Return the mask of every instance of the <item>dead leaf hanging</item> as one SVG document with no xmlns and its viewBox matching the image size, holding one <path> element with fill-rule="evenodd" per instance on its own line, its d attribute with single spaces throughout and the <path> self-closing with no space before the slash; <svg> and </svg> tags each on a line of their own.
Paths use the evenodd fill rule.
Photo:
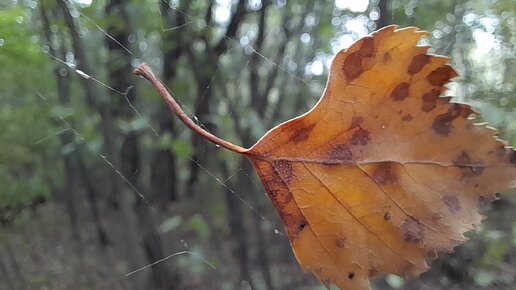
<svg viewBox="0 0 516 290">
<path fill-rule="evenodd" d="M 483 124 L 476 124 L 467 117 L 476 114 L 468 105 L 450 102 L 450 97 L 441 97 L 448 82 L 458 74 L 448 65 L 448 58 L 427 54 L 428 47 L 417 46 L 418 40 L 427 33 L 413 28 L 399 29 L 389 26 L 359 40 L 346 50 L 340 51 L 333 60 L 326 89 L 316 106 L 307 113 L 279 125 L 268 132 L 249 150 L 221 139 L 203 130 L 188 118 L 147 66 L 143 64 L 134 72 L 150 80 L 169 106 L 187 126 L 215 144 L 244 155 L 253 163 L 269 197 L 281 216 L 297 259 L 305 270 L 311 270 L 325 285 L 336 284 L 340 289 L 369 290 L 369 278 L 384 273 L 391 273 L 405 277 L 417 276 L 428 268 L 424 258 L 435 257 L 436 252 L 449 252 L 467 239 L 462 235 L 481 222 L 482 216 L 478 213 L 479 201 L 493 200 L 493 193 L 516 187 L 516 151 L 495 138 L 497 132 Z"/>
</svg>

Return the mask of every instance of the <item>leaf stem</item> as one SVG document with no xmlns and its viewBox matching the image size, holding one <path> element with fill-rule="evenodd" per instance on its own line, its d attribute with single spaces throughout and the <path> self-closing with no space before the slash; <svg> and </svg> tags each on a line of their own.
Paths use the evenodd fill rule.
<svg viewBox="0 0 516 290">
<path fill-rule="evenodd" d="M 146 63 L 142 63 L 134 70 L 134 74 L 143 77 L 151 82 L 151 83 L 169 107 L 178 117 L 185 125 L 198 134 L 209 141 L 219 146 L 240 154 L 246 153 L 249 150 L 222 139 L 214 135 L 202 128 L 190 119 L 181 108 L 174 98 L 171 95 L 160 80 L 156 77 L 150 68 Z"/>
</svg>

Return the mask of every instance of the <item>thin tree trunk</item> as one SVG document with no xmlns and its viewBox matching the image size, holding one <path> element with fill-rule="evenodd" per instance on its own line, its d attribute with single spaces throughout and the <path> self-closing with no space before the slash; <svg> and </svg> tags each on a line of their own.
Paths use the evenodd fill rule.
<svg viewBox="0 0 516 290">
<path fill-rule="evenodd" d="M 234 195 L 234 193 L 228 188 L 225 189 L 225 196 L 228 216 L 232 239 L 234 241 L 233 248 L 234 255 L 238 258 L 239 266 L 239 279 L 237 282 L 236 289 L 240 289 L 240 283 L 245 281 L 254 289 L 250 268 L 249 270 L 249 260 L 247 246 L 248 245 L 246 232 L 244 224 L 244 216 L 241 203 Z M 229 171 L 226 163 L 222 163 L 222 172 L 224 176 L 229 176 Z"/>
<path fill-rule="evenodd" d="M 169 202 L 178 201 L 177 190 L 176 158 L 170 149 L 163 149 L 159 148 L 152 151 L 151 170 L 151 191 L 154 197 L 153 199 L 164 209 Z M 174 31 L 163 32 L 163 45 L 162 49 L 163 53 L 163 78 L 165 83 L 171 83 L 175 77 L 177 71 L 176 64 L 182 53 L 183 45 L 183 39 L 181 33 Z M 174 135 L 174 117 L 166 106 L 160 106 L 156 118 L 159 124 L 161 134 L 169 134 Z M 172 10 L 167 1 L 162 1 L 161 9 L 166 17 L 165 20 L 167 26 L 174 27 L 178 27 L 185 24 L 185 16 Z"/>
<path fill-rule="evenodd" d="M 82 256 L 80 252 L 80 237 L 78 231 L 78 223 L 76 205 L 76 188 L 74 180 L 77 180 L 76 167 L 73 160 L 77 152 L 73 151 L 68 153 L 63 157 L 65 178 L 64 183 L 63 195 L 65 202 L 66 208 L 70 221 L 73 238 L 80 256 Z M 71 91 L 69 74 L 60 74 L 60 66 L 56 65 L 53 70 L 54 76 L 57 82 L 57 92 L 59 103 L 64 106 L 69 106 Z M 44 35 L 51 54 L 63 59 L 65 55 L 65 50 L 62 44 L 59 54 L 53 47 L 51 40 L 51 34 L 49 17 L 48 12 L 50 12 L 41 5 L 40 6 L 40 13 L 43 25 Z M 72 146 L 75 142 L 75 136 L 73 132 L 69 130 L 60 133 L 60 138 L 62 146 Z"/>
<path fill-rule="evenodd" d="M 263 120 L 267 108 L 269 92 L 272 87 L 272 82 L 266 82 L 267 87 L 259 86 L 262 82 L 258 73 L 258 69 L 263 59 L 256 54 L 252 54 L 250 62 L 250 75 L 249 84 L 251 96 L 251 105 L 261 119 Z M 262 227 L 262 218 L 256 214 L 252 214 L 252 218 L 257 241 L 257 247 L 258 261 L 267 289 L 271 290 L 275 289 L 271 278 L 270 265 L 263 232 Z M 263 47 L 266 33 L 267 13 L 267 9 L 271 1 L 262 1 L 262 6 L 260 10 L 259 23 L 258 25 L 259 29 L 258 36 L 255 45 L 256 50 L 261 51 Z M 239 179 L 239 186 L 236 188 L 252 188 L 250 194 L 253 204 L 258 211 L 261 212 L 260 200 L 258 200 L 255 187 L 244 179 Z M 241 136 L 244 144 L 249 144 L 252 142 L 251 131 L 248 129 L 243 132 L 244 136 Z M 252 172 L 253 170 L 250 163 L 245 160 L 241 160 L 240 167 L 246 172 Z M 238 119 L 236 122 L 238 127 L 240 123 Z M 273 69 L 277 71 L 277 67 Z"/>
<path fill-rule="evenodd" d="M 98 207 L 98 197 L 99 195 L 89 176 L 89 172 L 86 168 L 84 161 L 81 155 L 77 153 L 77 165 L 79 170 L 79 174 L 86 191 L 87 199 L 90 206 L 91 211 L 97 234 L 97 237 L 102 249 L 105 249 L 110 243 L 106 232 L 102 224 L 100 214 Z"/>
<path fill-rule="evenodd" d="M 392 23 L 392 19 L 391 12 L 389 7 L 391 3 L 391 0 L 379 0 L 378 9 L 379 7 L 380 12 L 380 16 L 378 20 L 376 21 L 377 27 L 377 29 L 384 27 L 391 24 Z"/>
<path fill-rule="evenodd" d="M 276 289 L 276 288 L 272 280 L 271 272 L 270 261 L 267 249 L 267 245 L 266 236 L 263 231 L 262 224 L 263 220 L 259 215 L 253 212 L 252 217 L 253 226 L 256 237 L 257 249 L 257 261 L 267 289 L 272 290 Z M 261 202 L 258 197 L 258 194 L 256 190 L 256 184 L 250 184 L 249 180 L 245 178 L 240 178 L 238 188 L 246 188 L 250 189 L 249 196 L 251 196 L 251 202 L 254 208 L 259 212 L 263 212 Z M 241 164 L 241 168 L 246 172 L 252 172 L 252 168 L 247 160 L 243 160 Z"/>
<path fill-rule="evenodd" d="M 272 290 L 276 289 L 272 280 L 270 263 L 267 248 L 267 243 L 264 232 L 262 228 L 262 224 L 263 220 L 259 215 L 253 212 L 252 217 L 256 237 L 257 247 L 257 258 L 260 269 L 267 289 Z M 250 188 L 251 201 L 254 207 L 258 212 L 262 212 L 261 200 L 259 200 L 257 191 L 256 190 L 256 184 L 250 184 L 249 180 L 245 178 L 240 178 L 240 184 L 238 188 Z M 247 172 L 252 172 L 253 168 L 251 168 L 250 164 L 247 160 L 243 160 L 241 164 L 244 171 Z"/>
<path fill-rule="evenodd" d="M 212 96 L 212 92 L 210 85 L 217 70 L 219 57 L 228 50 L 228 39 L 235 37 L 238 29 L 241 23 L 244 19 L 247 13 L 245 5 L 246 0 L 239 0 L 236 6 L 236 11 L 232 16 L 225 34 L 216 45 L 212 45 L 205 37 L 202 37 L 206 48 L 202 54 L 195 54 L 193 46 L 189 45 L 186 49 L 193 66 L 193 70 L 196 81 L 198 94 L 201 99 L 197 100 L 197 104 L 194 112 L 197 119 L 206 127 L 207 131 L 211 131 L 215 129 L 214 125 L 209 121 L 210 109 L 209 105 Z M 187 192 L 191 193 L 195 192 L 194 187 L 197 180 L 200 168 L 197 163 L 203 164 L 206 160 L 208 147 L 206 141 L 196 134 L 192 134 L 192 143 L 196 153 L 192 158 L 190 165 L 190 178 L 187 184 Z M 211 5 L 209 5 L 206 14 L 206 22 L 211 24 Z M 202 56 L 206 57 L 202 61 L 198 61 Z"/>
<path fill-rule="evenodd" d="M 125 1 L 119 0 L 111 0 L 107 2 L 105 11 L 107 15 L 118 18 L 126 26 L 121 26 L 109 25 L 105 31 L 119 43 L 115 43 L 111 38 L 106 38 L 107 47 L 111 56 L 107 64 L 108 68 L 108 74 L 110 78 L 110 85 L 114 88 L 120 91 L 125 91 L 130 85 L 131 74 L 132 70 L 130 65 L 131 57 L 121 48 L 120 44 L 125 47 L 129 46 L 128 40 L 130 20 L 125 9 Z M 157 227 L 153 217 L 158 217 L 159 212 L 151 212 L 150 207 L 149 200 L 144 201 L 140 196 L 136 196 L 136 201 L 134 206 L 134 210 L 136 214 L 139 232 L 143 233 L 142 242 L 143 251 L 149 264 L 164 257 L 163 243 L 160 236 L 156 229 Z M 140 184 L 140 162 L 139 137 L 137 131 L 131 131 L 121 138 L 123 138 L 120 160 L 122 172 L 135 188 L 136 187 L 141 193 L 142 187 Z M 151 267 L 152 279 L 152 283 L 156 289 L 173 290 L 177 288 L 177 275 L 172 275 L 169 270 L 166 263 L 160 263 Z M 126 103 L 119 102 L 114 107 L 114 114 L 126 120 L 131 120 L 133 113 L 131 109 Z M 132 103 L 135 99 L 135 90 L 132 90 L 127 93 L 127 99 Z M 125 202 L 127 197 L 120 198 Z"/>
<path fill-rule="evenodd" d="M 124 255 L 128 260 L 131 268 L 135 268 L 140 267 L 142 263 L 139 252 L 136 219 L 135 215 L 131 207 L 130 200 L 124 196 L 121 199 L 120 189 L 122 188 L 120 179 L 114 170 L 109 170 L 107 174 L 110 187 L 108 200 L 113 209 L 120 208 L 125 224 L 127 228 L 124 232 L 127 236 L 123 245 L 124 251 Z M 112 106 L 109 98 L 101 102 L 98 95 L 96 85 L 87 79 L 81 78 L 81 85 L 85 93 L 88 103 L 101 115 L 101 129 L 104 145 L 105 155 L 109 157 L 115 168 L 122 168 L 121 163 L 115 154 L 115 144 L 116 132 L 114 128 Z M 94 74 L 92 70 L 73 19 L 65 1 L 60 0 L 56 0 L 63 13 L 65 23 L 69 30 L 72 40 L 72 44 L 78 64 L 77 68 L 88 74 Z M 133 289 L 139 289 L 143 288 L 143 276 L 139 275 L 133 278 L 131 282 Z M 130 68 L 129 71 L 124 71 L 123 76 L 130 72 Z M 125 88 L 120 89 L 124 92 Z"/>
<path fill-rule="evenodd" d="M 115 150 L 115 138 L 113 121 L 111 109 L 111 104 L 109 100 L 105 101 L 99 101 L 100 95 L 96 84 L 85 78 L 80 78 L 81 86 L 84 90 L 87 103 L 100 114 L 101 119 L 100 126 L 104 144 L 105 155 L 110 157 L 114 156 Z M 63 14 L 64 20 L 72 39 L 72 45 L 77 62 L 77 68 L 87 74 L 93 75 L 94 72 L 88 60 L 83 44 L 81 40 L 73 18 L 70 13 L 67 4 L 64 0 L 55 0 Z M 118 208 L 118 192 L 119 184 L 118 177 L 114 171 L 109 171 L 107 174 L 109 180 L 114 181 L 109 183 L 110 186 L 108 199 L 113 208 Z M 115 161 L 115 165 L 119 164 Z"/>
</svg>

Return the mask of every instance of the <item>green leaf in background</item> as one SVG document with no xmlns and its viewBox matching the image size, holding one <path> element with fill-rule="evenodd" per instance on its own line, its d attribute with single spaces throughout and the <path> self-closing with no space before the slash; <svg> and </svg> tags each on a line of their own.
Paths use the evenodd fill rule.
<svg viewBox="0 0 516 290">
<path fill-rule="evenodd" d="M 211 233 L 210 228 L 204 218 L 200 214 L 196 214 L 187 221 L 187 223 L 188 227 L 192 229 L 202 240 L 206 240 L 209 239 Z"/>
<path fill-rule="evenodd" d="M 390 274 L 388 275 L 387 275 L 385 279 L 386 281 L 389 286 L 395 289 L 401 289 L 403 286 L 405 282 L 405 280 L 404 279 L 400 277 L 395 275 Z"/>
<path fill-rule="evenodd" d="M 163 222 L 162 223 L 159 228 L 161 233 L 166 233 L 174 230 L 181 225 L 183 220 L 181 216 L 174 216 L 172 217 L 167 219 Z"/>
<path fill-rule="evenodd" d="M 492 285 L 495 280 L 495 277 L 489 273 L 487 272 L 482 272 L 484 271 L 477 273 L 478 274 L 474 276 L 475 283 L 480 286 L 483 287 L 487 287 Z"/>
<path fill-rule="evenodd" d="M 178 157 L 186 159 L 187 158 L 191 156 L 194 152 L 193 148 L 189 142 L 183 139 L 175 139 L 174 141 L 173 139 L 171 146 L 173 151 Z"/>
</svg>

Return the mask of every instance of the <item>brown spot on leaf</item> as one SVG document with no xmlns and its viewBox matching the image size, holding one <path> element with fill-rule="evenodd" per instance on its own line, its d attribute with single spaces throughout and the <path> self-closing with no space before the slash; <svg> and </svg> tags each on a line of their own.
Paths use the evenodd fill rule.
<svg viewBox="0 0 516 290">
<path fill-rule="evenodd" d="M 283 181 L 286 185 L 289 185 L 293 178 L 293 168 L 292 163 L 291 161 L 283 160 L 275 160 L 272 162 L 274 170 L 280 178 L 279 180 Z"/>
<path fill-rule="evenodd" d="M 310 134 L 314 128 L 316 124 L 312 124 L 312 125 L 298 129 L 299 130 L 294 131 L 294 134 L 290 137 L 290 141 L 296 144 L 304 141 L 308 140 Z"/>
<path fill-rule="evenodd" d="M 392 215 L 390 212 L 386 212 L 384 215 L 384 220 L 386 220 L 387 221 L 391 219 Z"/>
<path fill-rule="evenodd" d="M 374 39 L 371 37 L 367 37 L 365 38 L 364 38 L 363 42 L 359 51 L 360 52 L 362 57 L 364 58 L 371 57 L 374 55 L 375 46 L 374 45 Z"/>
<path fill-rule="evenodd" d="M 451 213 L 454 214 L 460 211 L 461 210 L 461 206 L 459 201 L 457 197 L 455 196 L 447 195 L 442 198 L 443 201 L 446 205 Z"/>
<path fill-rule="evenodd" d="M 452 127 L 452 122 L 454 119 L 453 117 L 446 113 L 437 116 L 432 125 L 434 132 L 440 135 L 447 137 L 450 135 Z"/>
<path fill-rule="evenodd" d="M 430 83 L 431 84 L 435 86 L 444 86 L 447 82 L 448 84 L 449 80 L 457 75 L 455 71 L 449 66 L 444 66 L 436 69 L 427 75 L 427 79 Z"/>
<path fill-rule="evenodd" d="M 424 94 L 422 98 L 422 103 L 421 110 L 425 112 L 429 112 L 433 110 L 436 107 L 437 103 L 437 99 L 439 98 L 440 94 L 441 93 L 439 89 L 432 89 L 431 91 Z"/>
<path fill-rule="evenodd" d="M 465 168 L 464 167 L 462 179 L 463 178 L 465 178 L 476 177 L 482 175 L 482 174 L 485 169 L 483 165 L 478 164 Z"/>
<path fill-rule="evenodd" d="M 407 115 L 403 116 L 402 120 L 406 122 L 410 122 L 413 118 L 414 117 L 410 114 L 405 114 Z"/>
<path fill-rule="evenodd" d="M 340 237 L 336 239 L 335 242 L 335 246 L 337 246 L 339 248 L 343 248 L 345 247 L 346 239 L 344 238 L 340 238 Z"/>
<path fill-rule="evenodd" d="M 289 235 L 293 237 L 298 234 L 298 225 L 300 220 L 303 220 L 303 216 L 299 210 L 295 211 L 292 210 L 293 206 L 295 208 L 294 200 L 291 192 L 287 188 L 287 187 L 273 167 L 271 163 L 267 162 L 256 162 L 256 160 L 252 160 L 256 167 L 263 168 L 263 171 L 258 171 L 258 174 L 263 182 L 265 190 L 271 201 L 277 209 L 282 220 Z"/>
<path fill-rule="evenodd" d="M 390 98 L 394 100 L 395 101 L 402 101 L 407 97 L 409 96 L 409 90 L 410 86 L 408 83 L 404 82 L 396 86 L 392 92 L 391 93 Z"/>
<path fill-rule="evenodd" d="M 383 185 L 397 181 L 398 177 L 396 173 L 395 173 L 391 163 L 386 162 L 382 162 L 376 168 L 372 176 L 375 181 L 379 184 Z"/>
<path fill-rule="evenodd" d="M 364 129 L 360 127 L 360 128 L 355 131 L 352 136 L 350 140 L 350 143 L 353 145 L 359 145 L 363 146 L 367 145 L 369 140 L 370 140 L 370 135 L 369 131 Z"/>
<path fill-rule="evenodd" d="M 466 105 L 454 103 L 450 107 L 447 112 L 439 115 L 435 118 L 432 127 L 435 133 L 447 137 L 450 135 L 452 127 L 453 127 L 452 123 L 456 118 L 460 116 L 465 117 L 469 116 L 472 111 L 470 107 Z"/>
<path fill-rule="evenodd" d="M 401 229 L 402 229 L 404 240 L 409 243 L 420 243 L 423 241 L 424 237 L 424 231 L 423 226 L 419 221 L 412 217 L 408 217 L 402 225 Z"/>
<path fill-rule="evenodd" d="M 421 54 L 413 57 L 412 61 L 408 68 L 408 73 L 413 75 L 414 74 L 418 73 L 422 68 L 430 62 L 430 56 L 426 54 Z"/>
<path fill-rule="evenodd" d="M 470 106 L 465 104 L 461 104 L 455 103 L 454 105 L 453 103 L 452 109 L 457 111 L 457 114 L 463 118 L 467 118 L 472 114 L 479 114 L 473 110 Z"/>
<path fill-rule="evenodd" d="M 278 192 L 278 190 L 268 190 L 267 193 L 270 198 L 273 199 L 277 196 Z"/>
<path fill-rule="evenodd" d="M 362 66 L 362 58 L 359 52 L 355 52 L 348 55 L 344 61 L 343 68 L 346 78 L 347 82 L 351 82 L 352 81 L 362 74 L 363 71 Z"/>
<path fill-rule="evenodd" d="M 338 145 L 328 152 L 328 159 L 333 160 L 345 161 L 349 161 L 353 158 L 352 153 L 345 144 L 340 144 Z"/>
<path fill-rule="evenodd" d="M 472 162 L 472 161 L 468 153 L 464 151 L 462 151 L 461 155 L 454 160 L 453 162 L 457 167 L 461 169 L 462 173 L 462 178 L 469 178 L 478 176 L 482 174 L 484 170 L 484 168 L 481 162 Z"/>
<path fill-rule="evenodd" d="M 386 52 L 382 58 L 382 62 L 385 64 L 390 63 L 388 62 L 392 61 L 392 55 L 391 57 L 390 53 L 387 52 L 387 54 Z"/>
<path fill-rule="evenodd" d="M 353 272 L 349 272 L 348 277 L 348 279 L 352 280 L 355 276 L 355 273 Z"/>
<path fill-rule="evenodd" d="M 361 46 L 359 50 L 348 55 L 344 61 L 343 68 L 347 81 L 351 82 L 363 73 L 364 69 L 362 66 L 363 59 L 374 56 L 374 42 L 373 38 L 368 38 L 364 38 Z"/>
<path fill-rule="evenodd" d="M 471 159 L 468 153 L 464 151 L 462 151 L 461 155 L 458 157 L 453 161 L 454 165 L 461 166 L 467 165 L 471 164 Z"/>
</svg>

